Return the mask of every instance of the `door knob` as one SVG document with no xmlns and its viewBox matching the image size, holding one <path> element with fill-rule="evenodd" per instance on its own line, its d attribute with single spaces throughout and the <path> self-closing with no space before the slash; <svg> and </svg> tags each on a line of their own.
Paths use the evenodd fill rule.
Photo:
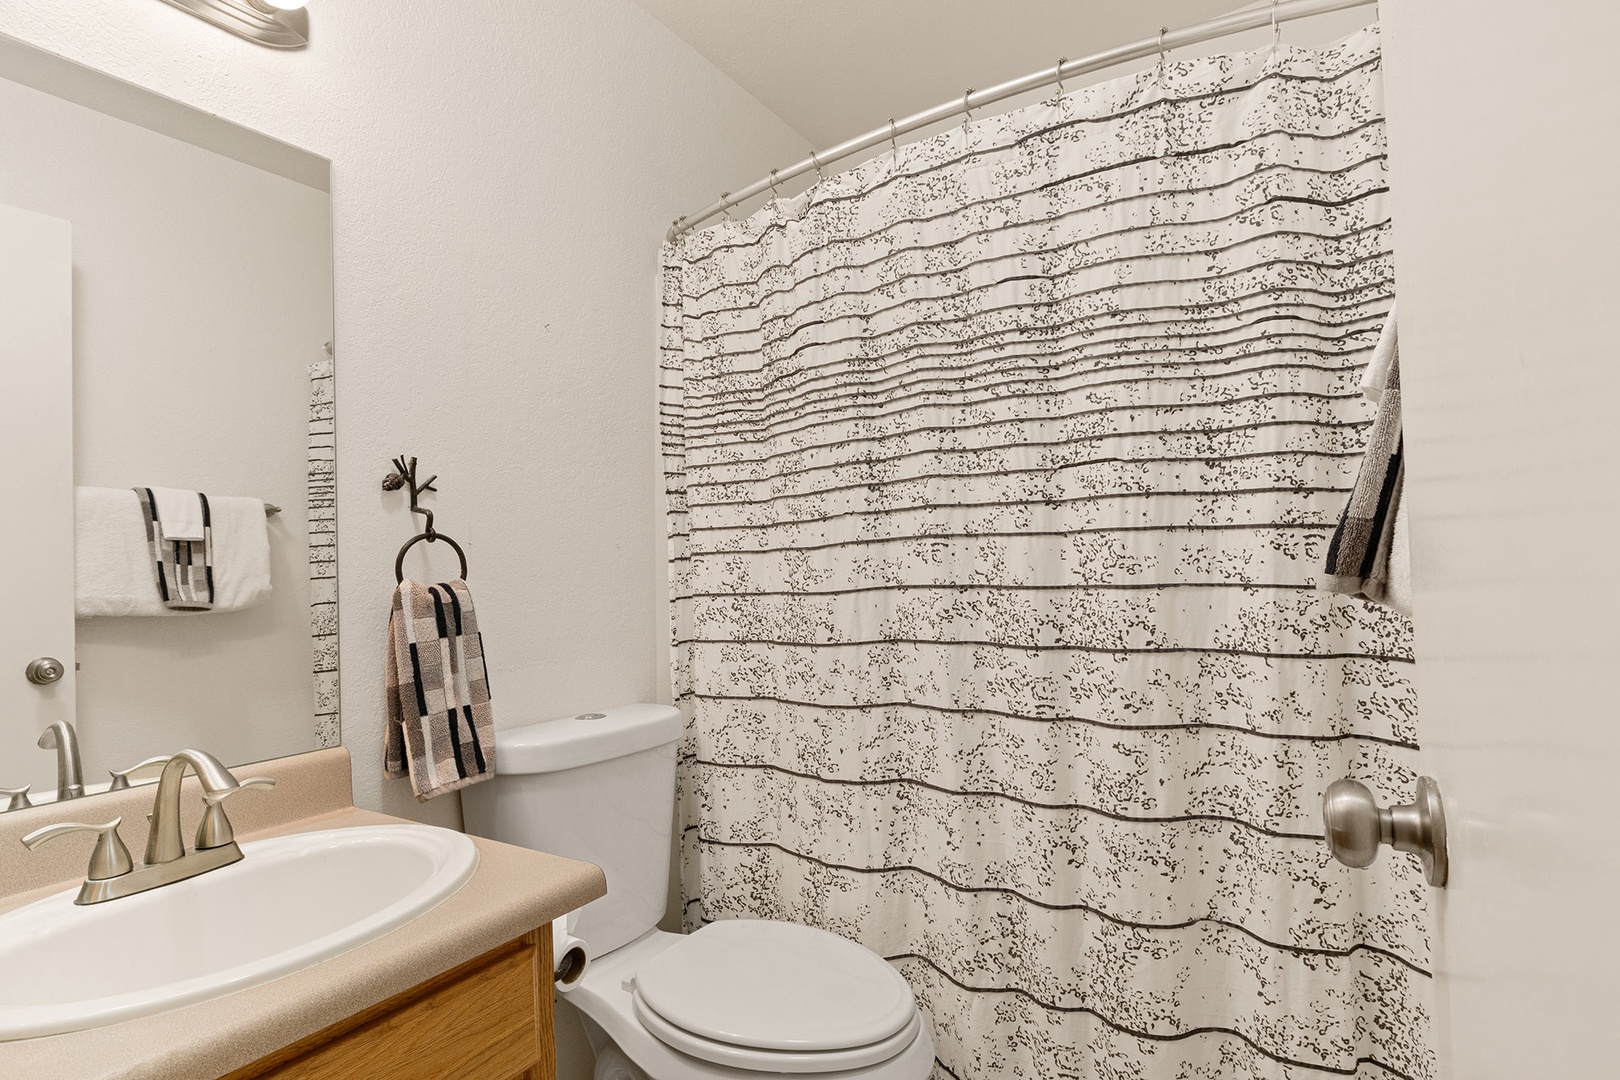
<svg viewBox="0 0 1620 1080">
<path fill-rule="evenodd" d="M 1381 844 L 1419 855 L 1429 885 L 1443 888 L 1447 883 L 1449 869 L 1444 811 L 1438 785 L 1429 777 L 1419 777 L 1414 803 L 1383 808 L 1378 806 L 1370 790 L 1354 780 L 1342 779 L 1331 784 L 1322 797 L 1326 841 L 1333 857 L 1345 865 L 1362 869 L 1373 864 Z"/>
<path fill-rule="evenodd" d="M 29 682 L 38 685 L 46 685 L 57 682 L 64 674 L 65 668 L 61 661 L 55 658 L 46 656 L 37 658 L 28 663 L 25 669 L 25 674 Z"/>
</svg>

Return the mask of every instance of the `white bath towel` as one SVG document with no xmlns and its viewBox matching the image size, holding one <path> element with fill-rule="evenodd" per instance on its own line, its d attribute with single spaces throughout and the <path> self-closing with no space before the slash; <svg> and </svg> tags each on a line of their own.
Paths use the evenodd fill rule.
<svg viewBox="0 0 1620 1080">
<path fill-rule="evenodd" d="M 159 487 L 148 487 L 153 497 L 162 526 L 163 537 L 167 540 L 202 541 L 205 533 L 205 517 L 202 507 L 202 500 L 197 491 Z"/>
<path fill-rule="evenodd" d="M 140 502 L 132 488 L 75 487 L 75 529 L 76 617 L 200 614 L 169 609 L 158 595 Z M 271 591 L 268 533 L 262 500 L 243 497 L 211 497 L 210 502 L 215 594 L 212 611 L 240 610 L 262 602 Z"/>
</svg>

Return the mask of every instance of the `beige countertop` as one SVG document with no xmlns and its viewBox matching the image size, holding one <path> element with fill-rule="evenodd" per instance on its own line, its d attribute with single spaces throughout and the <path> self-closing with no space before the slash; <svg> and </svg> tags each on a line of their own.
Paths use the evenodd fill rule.
<svg viewBox="0 0 1620 1080">
<path fill-rule="evenodd" d="M 604 875 L 593 865 L 474 837 L 480 860 L 472 879 L 442 904 L 401 928 L 346 953 L 265 984 L 182 1009 L 81 1032 L 0 1043 L 0 1077 L 14 1080 L 213 1080 L 531 930 L 606 893 Z M 238 775 L 275 775 L 279 786 L 251 812 L 231 811 L 241 841 L 314 830 L 394 823 L 402 820 L 352 807 L 348 754 L 338 748 L 232 770 Z M 144 816 L 153 788 L 138 787 L 70 804 L 70 812 L 50 805 L 0 816 L 0 909 L 8 909 L 77 884 L 87 852 L 59 842 L 38 849 L 66 848 L 75 871 L 40 882 L 64 866 L 60 861 L 31 863 L 14 837 L 50 821 L 88 815 L 98 821 L 123 813 L 125 843 L 138 854 L 144 843 Z"/>
</svg>

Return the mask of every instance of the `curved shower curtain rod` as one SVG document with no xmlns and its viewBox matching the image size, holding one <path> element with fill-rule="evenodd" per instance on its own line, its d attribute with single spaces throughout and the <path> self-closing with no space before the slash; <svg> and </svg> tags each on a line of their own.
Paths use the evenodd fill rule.
<svg viewBox="0 0 1620 1080">
<path fill-rule="evenodd" d="M 774 170 L 766 177 L 735 192 L 729 192 L 700 211 L 676 219 L 665 236 L 672 242 L 701 222 L 800 175 L 813 171 L 819 173 L 826 165 L 885 142 L 895 142 L 899 136 L 978 108 L 1103 68 L 1233 34 L 1334 11 L 1377 4 L 1377 0 L 1281 0 L 1266 6 L 1234 13 L 1185 28 L 1170 30 L 1080 59 L 1063 61 L 1058 65 L 983 90 L 971 91 L 950 101 L 883 126 L 812 155 L 788 168 Z"/>
</svg>

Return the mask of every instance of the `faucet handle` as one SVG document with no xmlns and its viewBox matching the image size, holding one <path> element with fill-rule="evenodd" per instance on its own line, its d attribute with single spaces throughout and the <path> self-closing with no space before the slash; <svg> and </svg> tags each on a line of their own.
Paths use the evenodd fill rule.
<svg viewBox="0 0 1620 1080">
<path fill-rule="evenodd" d="M 26 784 L 19 788 L 0 788 L 0 796 L 8 799 L 5 811 L 27 808 L 33 805 L 28 796 L 32 784 Z"/>
<path fill-rule="evenodd" d="M 22 843 L 31 850 L 57 837 L 83 831 L 95 832 L 100 835 L 90 857 L 87 880 L 105 880 L 129 873 L 133 868 L 132 859 L 118 832 L 122 817 L 117 817 L 101 825 L 77 823 L 57 823 L 34 831 L 21 838 Z"/>
<path fill-rule="evenodd" d="M 270 777 L 252 777 L 237 781 L 235 786 L 214 793 L 204 792 L 203 798 L 210 806 L 217 805 L 227 798 L 245 788 L 258 786 L 273 787 L 276 783 L 275 779 Z"/>
<path fill-rule="evenodd" d="M 199 851 L 223 846 L 234 841 L 234 831 L 224 812 L 223 801 L 245 788 L 258 786 L 273 787 L 276 781 L 269 777 L 255 777 L 238 781 L 236 786 L 216 793 L 204 793 L 206 808 L 197 832 L 194 846 Z"/>
<path fill-rule="evenodd" d="M 144 769 L 160 767 L 168 762 L 170 756 L 164 755 L 148 758 L 123 770 L 109 770 L 111 781 L 108 791 L 115 791 L 128 789 L 131 785 L 130 776 Z"/>
</svg>

